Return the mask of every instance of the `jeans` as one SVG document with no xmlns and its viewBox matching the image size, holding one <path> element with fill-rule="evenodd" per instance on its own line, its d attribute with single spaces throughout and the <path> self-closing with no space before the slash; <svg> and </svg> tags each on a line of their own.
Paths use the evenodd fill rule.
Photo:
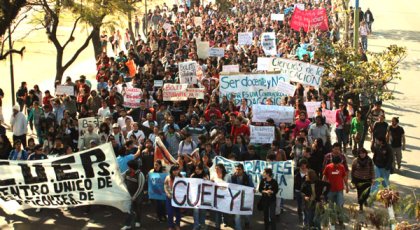
<svg viewBox="0 0 420 230">
<path fill-rule="evenodd" d="M 375 175 L 376 178 L 374 179 L 382 178 L 383 180 L 384 181 L 380 182 L 376 180 L 375 180 L 374 184 L 372 187 L 372 192 L 374 192 L 378 191 L 379 187 L 379 183 L 381 183 L 384 188 L 386 188 L 389 186 L 389 182 L 390 170 L 388 170 L 384 168 L 380 168 L 375 165 L 374 167 Z"/>
<path fill-rule="evenodd" d="M 217 229 L 221 229 L 221 227 L 220 227 L 224 217 L 222 212 L 215 211 L 215 228 Z"/>
<path fill-rule="evenodd" d="M 242 215 L 235 215 L 234 219 L 235 223 L 235 230 L 242 230 L 242 220 L 241 222 Z M 246 215 L 245 217 L 244 215 L 245 221 L 245 223 L 249 224 L 250 222 L 251 215 Z"/>
<path fill-rule="evenodd" d="M 396 168 L 395 162 L 396 159 L 398 170 L 401 166 L 402 156 L 402 147 L 398 147 L 394 148 L 393 146 L 392 150 L 394 157 L 395 160 L 393 161 L 393 165 L 394 169 Z"/>
<path fill-rule="evenodd" d="M 194 221 L 193 228 L 195 230 L 197 230 L 205 226 L 206 210 L 204 209 L 194 209 L 193 212 L 193 217 Z"/>
<path fill-rule="evenodd" d="M 304 212 L 304 217 L 305 215 L 304 222 L 305 227 L 314 227 L 317 229 L 321 229 L 321 227 L 319 221 L 315 216 L 315 209 L 316 211 L 315 203 L 311 203 L 312 206 L 309 205 L 309 207 L 305 207 Z"/>
<path fill-rule="evenodd" d="M 336 128 L 335 131 L 337 139 L 337 142 L 340 144 L 340 148 L 348 143 L 348 133 L 347 135 L 344 129 L 342 129 Z"/>
<path fill-rule="evenodd" d="M 367 51 L 368 43 L 367 39 L 368 41 L 368 39 L 366 35 L 362 35 L 361 37 L 361 41 L 363 50 Z"/>
<path fill-rule="evenodd" d="M 126 220 L 125 222 L 125 226 L 131 226 L 131 228 L 134 228 L 136 222 L 140 222 L 141 218 L 141 211 L 142 195 L 141 195 L 134 201 L 132 201 L 131 207 L 130 214 Z"/>
<path fill-rule="evenodd" d="M 303 199 L 301 191 L 295 191 L 295 196 L 297 203 L 297 211 L 299 216 L 303 215 L 302 214 L 303 208 Z"/>
<path fill-rule="evenodd" d="M 270 202 L 272 203 L 268 203 L 264 208 L 264 222 L 265 230 L 269 230 L 271 226 L 271 230 L 276 230 L 276 224 L 275 215 L 276 203 L 274 202 Z"/>
<path fill-rule="evenodd" d="M 156 212 L 158 219 L 163 218 L 164 218 L 166 213 L 165 210 L 165 201 L 163 200 L 155 200 L 156 204 Z"/>
<path fill-rule="evenodd" d="M 180 209 L 172 206 L 171 201 L 172 199 L 167 197 L 166 200 L 166 208 L 168 216 L 168 227 L 171 228 L 175 228 L 175 226 L 180 226 L 181 216 L 181 214 Z M 176 219 L 175 224 L 173 219 L 173 217 L 174 219 L 174 214 Z"/>
<path fill-rule="evenodd" d="M 371 181 L 370 179 L 361 179 L 353 178 L 353 183 L 355 183 L 357 191 L 357 193 L 358 201 L 359 205 L 363 205 L 366 201 L 368 198 L 370 193 Z"/>
<path fill-rule="evenodd" d="M 332 209 L 334 208 L 334 204 L 335 202 L 336 206 L 339 210 L 343 207 L 344 203 L 344 198 L 343 191 L 333 192 L 330 191 L 328 194 L 328 196 L 329 208 Z M 343 221 L 343 213 L 339 213 L 338 215 L 338 219 L 339 221 Z"/>
</svg>

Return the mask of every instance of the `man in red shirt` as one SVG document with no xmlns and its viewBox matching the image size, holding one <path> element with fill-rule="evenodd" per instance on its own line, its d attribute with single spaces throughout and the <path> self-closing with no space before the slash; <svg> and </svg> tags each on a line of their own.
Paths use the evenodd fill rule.
<svg viewBox="0 0 420 230">
<path fill-rule="evenodd" d="M 341 158 L 338 156 L 334 156 L 331 163 L 326 166 L 323 172 L 323 180 L 329 182 L 330 186 L 330 189 L 328 194 L 328 198 L 330 209 L 334 209 L 334 203 L 336 204 L 336 208 L 338 212 L 338 216 L 339 224 L 343 226 L 343 215 L 342 210 L 344 202 L 344 196 L 343 191 L 345 186 L 346 192 L 347 194 L 349 191 L 349 187 L 347 181 L 348 175 L 345 169 L 343 164 L 341 162 Z"/>
<path fill-rule="evenodd" d="M 220 110 L 217 109 L 215 104 L 213 102 L 211 105 L 210 103 L 209 110 L 208 108 L 205 112 L 205 118 L 208 123 L 210 121 L 212 116 L 216 116 L 217 119 L 222 118 L 222 114 L 221 114 Z"/>
<path fill-rule="evenodd" d="M 248 143 L 249 141 L 250 134 L 250 130 L 248 126 L 246 125 L 241 123 L 241 121 L 237 118 L 235 118 L 235 120 L 231 130 L 231 136 L 233 136 L 233 140 L 235 144 L 236 142 L 237 136 L 243 135 Z"/>
</svg>

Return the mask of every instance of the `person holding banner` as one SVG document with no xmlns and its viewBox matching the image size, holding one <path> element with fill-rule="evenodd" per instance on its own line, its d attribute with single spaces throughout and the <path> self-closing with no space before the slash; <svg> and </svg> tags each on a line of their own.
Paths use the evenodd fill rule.
<svg viewBox="0 0 420 230">
<path fill-rule="evenodd" d="M 194 221 L 193 230 L 206 229 L 205 221 L 206 215 L 206 210 L 204 209 L 194 209 L 193 211 L 193 215 Z M 197 178 L 207 180 L 209 180 L 209 177 L 206 172 L 205 174 L 204 168 L 202 163 L 199 163 L 199 164 L 195 166 L 195 170 L 193 174 L 192 173 L 191 178 Z"/>
<path fill-rule="evenodd" d="M 237 164 L 235 167 L 235 173 L 230 176 L 228 180 L 228 183 L 230 183 L 242 185 L 252 187 L 254 187 L 254 185 L 251 177 L 246 173 L 245 173 L 243 164 Z M 235 218 L 235 230 L 242 230 L 242 216 L 236 213 Z M 250 222 L 250 217 L 252 216 L 245 216 L 246 220 L 245 221 L 245 228 L 249 228 Z"/>
<path fill-rule="evenodd" d="M 222 163 L 220 163 L 215 166 L 216 171 L 216 176 L 210 179 L 214 182 L 226 182 L 227 178 L 227 172 L 225 167 Z M 220 230 L 221 223 L 223 222 L 223 213 L 221 212 L 215 211 L 215 228 L 218 230 Z"/>
<path fill-rule="evenodd" d="M 155 200 L 156 204 L 156 210 L 157 218 L 159 221 L 160 222 L 167 220 L 166 218 L 165 201 L 163 200 Z M 162 173 L 164 172 L 164 168 L 162 164 L 162 161 L 158 159 L 154 163 L 154 168 L 149 172 L 152 173 Z"/>
<path fill-rule="evenodd" d="M 169 174 L 165 179 L 164 183 L 164 187 L 166 195 L 166 207 L 168 218 L 168 224 L 169 230 L 180 230 L 180 226 L 181 216 L 180 208 L 177 208 L 172 205 L 173 192 L 173 188 L 174 182 L 176 177 L 182 177 L 180 173 L 180 169 L 178 165 L 173 165 L 170 170 Z M 175 224 L 173 219 L 175 214 L 176 219 Z"/>
<path fill-rule="evenodd" d="M 145 177 L 139 168 L 139 163 L 135 160 L 131 160 L 127 162 L 128 170 L 124 172 L 122 176 L 124 179 L 128 190 L 131 196 L 131 202 L 132 200 L 131 207 L 130 216 L 126 219 L 125 226 L 120 229 L 123 230 L 130 229 L 134 227 L 141 227 L 140 219 L 141 221 L 141 205 L 143 198 L 143 190 L 145 182 Z"/>
<path fill-rule="evenodd" d="M 277 181 L 273 177 L 273 173 L 271 168 L 265 168 L 263 172 L 263 180 L 260 182 L 258 190 L 262 195 L 261 201 L 263 206 L 265 230 L 276 230 L 275 209 L 276 211 L 276 195 L 279 191 L 279 187 Z"/>
</svg>

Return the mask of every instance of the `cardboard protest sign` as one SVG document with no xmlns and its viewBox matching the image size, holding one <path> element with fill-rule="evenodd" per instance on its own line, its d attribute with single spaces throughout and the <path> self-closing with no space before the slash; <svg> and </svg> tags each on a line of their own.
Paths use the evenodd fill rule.
<svg viewBox="0 0 420 230">
<path fill-rule="evenodd" d="M 304 11 L 297 8 L 296 8 L 293 14 L 290 23 L 290 27 L 294 30 L 299 32 L 302 27 L 306 33 L 309 29 L 317 29 L 321 31 L 328 31 L 329 29 L 328 23 L 328 19 L 326 11 L 323 7 L 322 9 L 304 10 Z"/>
<path fill-rule="evenodd" d="M 188 99 L 188 94 L 186 90 L 188 86 L 188 84 L 173 84 L 166 83 L 163 87 L 163 100 L 166 101 L 184 101 Z"/>
<path fill-rule="evenodd" d="M 266 33 L 262 33 L 261 38 L 261 43 L 264 53 L 268 56 L 272 56 L 277 54 L 276 39 L 275 33 L 273 32 L 268 32 Z"/>
<path fill-rule="evenodd" d="M 196 74 L 197 68 L 197 63 L 194 61 L 188 61 L 190 62 L 185 62 L 179 63 L 179 75 L 180 83 L 183 84 L 197 84 L 197 78 Z"/>
<path fill-rule="evenodd" d="M 222 163 L 225 167 L 228 173 L 235 173 L 235 165 L 239 164 L 243 164 L 244 170 L 252 179 L 255 188 L 257 189 L 261 180 L 263 171 L 266 168 L 271 168 L 273 172 L 273 178 L 278 182 L 279 186 L 279 193 L 277 193 L 277 197 L 280 197 L 286 199 L 293 199 L 294 189 L 294 172 L 293 161 L 281 161 L 269 162 L 260 160 L 246 161 L 235 161 L 229 160 L 220 156 L 216 156 L 213 161 L 214 163 L 210 170 L 211 177 L 212 176 L 216 175 L 215 165 Z"/>
<path fill-rule="evenodd" d="M 164 189 L 164 181 L 168 173 L 157 173 L 149 172 L 148 177 L 148 193 L 149 199 L 160 200 L 166 200 L 166 195 Z"/>
<path fill-rule="evenodd" d="M 0 173 L 2 180 L 0 192 L 0 207 L 10 211 L 10 207 L 15 207 L 14 212 L 30 208 L 64 208 L 81 206 L 86 205 L 106 205 L 115 207 L 124 212 L 130 212 L 131 197 L 126 187 L 119 171 L 114 152 L 111 144 L 109 143 L 87 150 L 59 157 L 42 160 L 26 161 L 0 161 Z"/>
<path fill-rule="evenodd" d="M 123 107 L 134 108 L 136 108 L 140 106 L 140 102 L 142 97 L 143 92 L 142 91 L 140 88 L 129 88 L 125 90 Z"/>
<path fill-rule="evenodd" d="M 294 108 L 290 106 L 267 105 L 255 104 L 254 104 L 253 106 L 252 104 L 252 109 L 253 113 L 252 122 L 266 122 L 266 120 L 270 118 L 273 119 L 276 124 L 281 123 L 292 123 L 294 120 Z"/>
<path fill-rule="evenodd" d="M 208 58 L 209 56 L 209 42 L 204 42 L 198 41 L 196 42 L 197 48 L 197 54 L 198 58 L 203 59 Z"/>
<path fill-rule="evenodd" d="M 222 72 L 227 73 L 239 73 L 240 71 L 239 69 L 239 65 L 223 65 L 222 70 Z"/>
<path fill-rule="evenodd" d="M 250 128 L 250 143 L 257 144 L 265 144 L 272 143 L 274 139 L 274 127 L 272 126 L 255 126 L 251 125 Z"/>
<path fill-rule="evenodd" d="M 206 91 L 205 88 L 187 88 L 188 99 L 189 98 L 204 99 L 205 91 Z"/>
<path fill-rule="evenodd" d="M 316 101 L 318 102 L 304 102 L 304 104 L 306 107 L 307 112 L 307 116 L 310 118 L 313 118 L 314 116 L 314 114 L 317 108 L 319 108 L 321 106 L 321 102 L 319 101 L 320 102 Z"/>
<path fill-rule="evenodd" d="M 274 21 L 284 21 L 284 14 L 271 14 L 271 20 Z"/>
<path fill-rule="evenodd" d="M 333 125 L 335 125 L 336 121 L 336 110 L 325 110 L 325 108 L 322 112 L 322 115 L 325 116 L 326 120 L 326 123 Z"/>
<path fill-rule="evenodd" d="M 62 85 L 58 85 L 56 89 L 56 90 L 55 94 L 58 95 L 63 95 L 74 96 L 74 86 L 68 86 Z"/>
<path fill-rule="evenodd" d="M 253 33 L 251 32 L 240 32 L 242 33 L 238 33 L 238 43 L 240 46 L 247 45 L 252 45 L 253 43 Z"/>
<path fill-rule="evenodd" d="M 280 71 L 280 73 L 290 76 L 290 81 L 301 83 L 305 85 L 313 86 L 318 88 L 321 83 L 321 77 L 323 74 L 324 68 L 320 66 L 304 62 L 282 58 L 268 58 L 262 59 L 258 58 L 257 67 L 258 70 L 272 71 L 275 72 Z"/>
<path fill-rule="evenodd" d="M 224 75 L 220 76 L 220 80 L 219 84 L 220 88 L 220 101 L 223 96 L 227 96 L 229 100 L 232 94 L 235 96 L 234 101 L 237 106 L 240 103 L 242 98 L 246 98 L 248 102 L 248 105 L 264 103 L 266 99 L 270 97 L 273 101 L 274 104 L 278 104 L 283 96 L 287 96 L 276 89 L 279 82 L 289 82 L 288 76 L 280 74 L 255 74 L 253 75 Z"/>
<path fill-rule="evenodd" d="M 209 51 L 209 57 L 224 57 L 224 49 L 222 48 L 210 48 Z"/>
<path fill-rule="evenodd" d="M 218 183 L 206 180 L 195 178 L 184 178 L 176 177 L 173 186 L 173 194 L 172 205 L 175 207 L 184 208 L 207 209 L 221 212 L 231 214 L 248 215 L 252 215 L 254 202 L 254 188 L 237 184 L 225 183 Z"/>
</svg>

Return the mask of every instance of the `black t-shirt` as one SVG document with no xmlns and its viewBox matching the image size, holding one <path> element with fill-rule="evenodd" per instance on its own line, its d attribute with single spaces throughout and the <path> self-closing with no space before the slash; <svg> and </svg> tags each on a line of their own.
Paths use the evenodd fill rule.
<svg viewBox="0 0 420 230">
<path fill-rule="evenodd" d="M 399 126 L 395 127 L 389 126 L 388 131 L 389 129 L 390 135 L 391 147 L 395 148 L 402 147 L 402 137 L 405 133 L 404 129 L 403 128 Z"/>
<path fill-rule="evenodd" d="M 374 124 L 373 131 L 373 137 L 377 139 L 380 138 L 385 138 L 388 126 L 389 125 L 385 122 L 377 122 Z"/>
<path fill-rule="evenodd" d="M 41 160 L 48 159 L 47 155 L 43 154 L 31 154 L 28 159 L 29 160 Z"/>
</svg>

